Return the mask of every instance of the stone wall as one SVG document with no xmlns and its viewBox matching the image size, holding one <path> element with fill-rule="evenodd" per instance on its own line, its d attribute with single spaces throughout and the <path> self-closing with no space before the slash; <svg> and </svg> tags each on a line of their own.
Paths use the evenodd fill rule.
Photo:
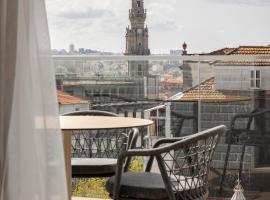
<svg viewBox="0 0 270 200">
<path fill-rule="evenodd" d="M 247 113 L 253 110 L 253 103 L 249 101 L 247 102 L 218 103 L 201 103 L 200 111 L 201 113 L 201 131 L 216 126 L 223 124 L 229 128 L 232 117 L 236 114 Z M 216 149 L 213 159 L 212 163 L 214 168 L 220 169 L 224 167 L 224 162 L 228 145 L 226 143 L 226 137 L 224 134 L 221 138 L 220 142 Z M 178 102 L 176 103 L 172 103 L 172 110 L 178 112 L 191 115 L 198 113 L 196 103 Z M 241 154 L 242 146 L 236 145 L 232 145 L 229 160 L 228 169 L 238 169 Z M 256 152 L 254 147 L 246 147 L 246 149 L 243 166 L 245 170 L 246 169 L 254 168 L 256 163 Z M 194 133 L 194 123 L 191 121 L 187 121 L 182 128 L 182 134 L 185 135 Z M 245 127 L 245 121 L 241 121 L 237 123 L 237 127 Z M 176 124 L 172 124 L 172 130 L 176 130 Z"/>
<path fill-rule="evenodd" d="M 195 103 L 181 102 L 173 102 L 171 105 L 171 111 L 174 112 L 182 114 L 191 116 L 194 115 L 196 116 L 197 114 L 196 109 L 196 105 Z M 195 132 L 197 129 L 197 128 L 193 126 L 197 126 L 195 125 L 193 120 L 185 120 L 182 127 L 181 131 L 181 135 L 178 136 L 180 136 L 189 135 Z M 176 135 L 179 131 L 178 129 L 178 125 L 179 121 L 178 121 L 177 117 L 172 114 L 171 117 L 171 125 L 172 135 Z M 194 106 L 195 108 L 195 115 L 194 112 Z"/>
<path fill-rule="evenodd" d="M 201 126 L 202 130 L 223 124 L 229 128 L 232 119 L 234 115 L 242 113 L 246 113 L 250 112 L 253 108 L 250 104 L 250 102 L 235 102 L 231 103 L 208 103 L 202 104 L 201 109 Z M 214 168 L 218 168 L 220 169 L 224 167 L 224 163 L 227 149 L 228 145 L 226 143 L 226 134 L 222 136 L 218 146 L 217 147 L 213 159 L 212 163 Z M 239 163 L 241 155 L 242 146 L 238 145 L 232 145 L 229 157 L 228 169 L 239 169 Z M 244 161 L 243 165 L 244 169 L 255 168 L 255 147 L 246 147 Z M 246 121 L 237 121 L 237 127 L 246 127 Z"/>
</svg>

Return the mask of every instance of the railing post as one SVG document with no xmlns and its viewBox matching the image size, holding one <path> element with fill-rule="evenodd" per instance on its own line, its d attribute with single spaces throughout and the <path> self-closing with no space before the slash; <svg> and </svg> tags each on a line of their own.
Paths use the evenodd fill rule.
<svg viewBox="0 0 270 200">
<path fill-rule="evenodd" d="M 171 132 L 171 103 L 169 102 L 167 103 L 165 103 L 165 110 L 166 108 L 165 113 L 165 137 L 172 137 Z"/>
</svg>

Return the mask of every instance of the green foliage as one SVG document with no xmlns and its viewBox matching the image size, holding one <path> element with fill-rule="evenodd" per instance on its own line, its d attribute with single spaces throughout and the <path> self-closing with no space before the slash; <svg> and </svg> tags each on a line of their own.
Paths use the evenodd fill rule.
<svg viewBox="0 0 270 200">
<path fill-rule="evenodd" d="M 107 180 L 107 178 L 89 178 L 91 179 L 86 179 L 84 180 L 80 179 L 77 184 L 75 191 L 73 192 L 73 196 L 87 197 L 92 198 L 97 198 L 108 199 L 109 197 L 109 196 L 105 189 L 105 184 Z"/>
<path fill-rule="evenodd" d="M 108 178 L 92 178 L 88 179 L 79 179 L 76 185 L 76 187 L 74 191 L 73 192 L 73 196 L 85 197 L 92 198 L 98 198 L 107 199 L 110 197 L 109 196 L 105 189 L 105 185 Z M 131 163 L 129 171 L 135 172 L 139 172 L 143 171 L 144 167 L 144 161 L 143 157 L 137 157 L 131 161 Z"/>
<path fill-rule="evenodd" d="M 144 171 L 144 158 L 142 157 L 137 157 L 131 161 L 131 165 L 130 166 L 129 171 L 134 172 L 140 172 Z"/>
</svg>

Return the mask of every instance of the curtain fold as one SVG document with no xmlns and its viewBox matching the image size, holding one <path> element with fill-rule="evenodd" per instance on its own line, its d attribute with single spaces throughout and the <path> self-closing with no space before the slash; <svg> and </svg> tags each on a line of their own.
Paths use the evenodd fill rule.
<svg viewBox="0 0 270 200">
<path fill-rule="evenodd" d="M 15 75 L 16 59 L 17 34 L 17 20 L 18 4 L 18 0 L 1 0 L 0 3 L 0 200 L 5 199 L 3 192 L 5 188 L 4 182 L 5 182 L 7 166 L 6 158 L 7 142 L 10 121 L 13 92 Z"/>
<path fill-rule="evenodd" d="M 44 0 L 0 0 L 1 32 L 0 44 L 1 50 L 0 54 L 1 58 L 0 91 L 0 137 L 1 145 L 0 150 L 1 200 L 63 200 L 67 199 L 67 192 L 62 138 L 59 126 L 59 117 L 53 66 L 52 62 L 47 20 Z"/>
</svg>

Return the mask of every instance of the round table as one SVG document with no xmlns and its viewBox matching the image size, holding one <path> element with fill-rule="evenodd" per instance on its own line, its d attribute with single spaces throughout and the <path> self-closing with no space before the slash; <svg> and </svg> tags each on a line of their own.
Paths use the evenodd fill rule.
<svg viewBox="0 0 270 200">
<path fill-rule="evenodd" d="M 66 169 L 67 184 L 68 190 L 69 199 L 71 199 L 72 183 L 71 178 L 72 180 L 71 169 L 71 140 L 72 130 L 90 130 L 111 129 L 132 128 L 148 126 L 154 123 L 150 120 L 137 118 L 122 117 L 106 116 L 60 116 L 60 126 L 62 130 L 63 136 L 64 149 Z"/>
<path fill-rule="evenodd" d="M 62 130 L 88 130 L 109 129 L 130 128 L 148 126 L 154 123 L 153 122 L 153 121 L 145 119 L 135 118 L 124 117 L 104 116 L 60 116 L 60 126 Z"/>
</svg>

